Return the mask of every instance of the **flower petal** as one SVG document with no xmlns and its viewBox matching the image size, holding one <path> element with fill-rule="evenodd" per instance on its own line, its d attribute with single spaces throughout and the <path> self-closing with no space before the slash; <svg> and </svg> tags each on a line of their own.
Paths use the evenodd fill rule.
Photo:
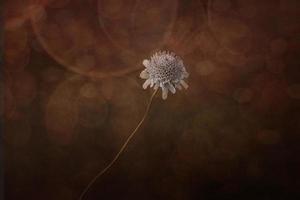
<svg viewBox="0 0 300 200">
<path fill-rule="evenodd" d="M 183 77 L 186 78 L 188 78 L 189 77 L 189 73 L 185 71 L 183 73 Z"/>
<path fill-rule="evenodd" d="M 146 88 L 150 85 L 151 81 L 152 80 L 148 79 L 144 82 L 143 87 L 143 89 L 148 89 Z"/>
<path fill-rule="evenodd" d="M 145 70 L 143 70 L 140 74 L 140 78 L 144 79 L 148 79 L 149 77 L 149 75 L 147 71 Z"/>
<path fill-rule="evenodd" d="M 179 84 L 177 84 L 176 87 L 177 88 L 180 90 L 182 90 L 182 86 Z"/>
<path fill-rule="evenodd" d="M 147 68 L 148 67 L 150 62 L 148 62 L 150 61 L 146 59 L 144 60 L 143 61 L 143 65 Z"/>
<path fill-rule="evenodd" d="M 186 89 L 188 88 L 188 85 L 184 80 L 180 80 L 181 85 Z"/>
<path fill-rule="evenodd" d="M 162 98 L 163 100 L 167 99 L 168 93 L 168 89 L 166 87 L 162 87 Z"/>
<path fill-rule="evenodd" d="M 152 88 L 154 84 L 154 80 L 152 78 L 151 80 L 150 87 Z"/>
<path fill-rule="evenodd" d="M 176 93 L 176 89 L 175 88 L 171 83 L 167 83 L 167 86 L 170 91 L 174 94 Z"/>
</svg>

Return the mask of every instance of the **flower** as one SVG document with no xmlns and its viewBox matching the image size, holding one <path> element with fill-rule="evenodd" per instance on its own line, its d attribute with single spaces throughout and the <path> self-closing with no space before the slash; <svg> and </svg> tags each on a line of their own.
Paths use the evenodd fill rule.
<svg viewBox="0 0 300 200">
<path fill-rule="evenodd" d="M 150 85 L 150 87 L 154 87 L 155 90 L 161 87 L 162 89 L 162 97 L 165 101 L 168 95 L 168 91 L 175 94 L 177 87 L 180 91 L 182 89 L 182 85 L 186 89 L 188 88 L 188 84 L 183 80 L 189 76 L 186 70 L 182 60 L 179 56 L 174 54 L 176 53 L 163 51 L 163 52 L 159 51 L 152 56 L 149 61 L 146 59 L 142 62 L 145 68 L 140 74 L 141 79 L 146 79 L 142 87 L 145 89 Z"/>
</svg>

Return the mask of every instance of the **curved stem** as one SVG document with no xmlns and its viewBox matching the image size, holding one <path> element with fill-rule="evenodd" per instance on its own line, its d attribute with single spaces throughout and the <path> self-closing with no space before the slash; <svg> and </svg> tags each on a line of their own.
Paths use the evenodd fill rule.
<svg viewBox="0 0 300 200">
<path fill-rule="evenodd" d="M 141 120 L 133 131 L 128 137 L 123 145 L 111 162 L 102 170 L 92 179 L 81 194 L 79 198 L 80 200 L 84 200 L 83 199 L 85 195 L 98 178 L 102 176 L 105 172 L 107 172 L 118 159 L 125 149 L 130 141 L 133 137 L 137 131 L 143 123 L 149 111 L 154 97 L 157 92 L 157 89 L 156 89 L 151 96 L 149 101 L 145 112 Z"/>
</svg>

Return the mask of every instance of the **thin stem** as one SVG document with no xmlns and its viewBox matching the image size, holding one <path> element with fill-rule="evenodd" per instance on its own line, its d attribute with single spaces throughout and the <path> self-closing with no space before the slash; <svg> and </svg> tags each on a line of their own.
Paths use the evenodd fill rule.
<svg viewBox="0 0 300 200">
<path fill-rule="evenodd" d="M 79 198 L 80 200 L 84 200 L 83 199 L 85 195 L 98 178 L 102 176 L 105 172 L 107 172 L 118 159 L 125 149 L 130 141 L 143 123 L 145 119 L 148 114 L 153 100 L 156 93 L 157 93 L 157 89 L 156 89 L 151 96 L 149 101 L 145 112 L 141 120 L 133 131 L 126 140 L 124 144 L 123 144 L 121 148 L 111 162 L 102 170 L 92 179 L 81 194 Z"/>
</svg>

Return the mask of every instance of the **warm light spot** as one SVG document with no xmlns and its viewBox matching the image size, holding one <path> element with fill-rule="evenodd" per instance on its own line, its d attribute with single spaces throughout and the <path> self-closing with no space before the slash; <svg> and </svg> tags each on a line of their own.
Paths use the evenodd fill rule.
<svg viewBox="0 0 300 200">
<path fill-rule="evenodd" d="M 212 61 L 208 60 L 204 60 L 206 61 L 202 61 L 197 64 L 196 69 L 197 73 L 202 76 L 206 76 L 209 75 L 214 72 L 216 67 L 215 68 L 215 64 Z"/>
<path fill-rule="evenodd" d="M 80 89 L 80 93 L 83 97 L 88 98 L 92 98 L 96 96 L 98 92 L 96 89 L 94 84 L 90 83 L 85 83 L 87 84 L 82 85 Z"/>
<path fill-rule="evenodd" d="M 241 67 L 244 66 L 247 61 L 246 56 L 243 54 L 238 54 L 234 53 L 227 49 L 222 48 L 218 50 L 217 49 L 216 56 L 217 60 L 222 63 L 224 62 L 230 65 L 235 66 L 239 68 L 243 68 Z"/>
<path fill-rule="evenodd" d="M 202 51 L 205 55 L 214 56 L 216 51 L 219 47 L 218 41 L 214 38 L 212 34 L 206 31 L 203 31 L 196 36 L 195 41 L 200 47 L 201 45 L 201 53 Z"/>
<path fill-rule="evenodd" d="M 243 21 L 239 19 L 235 18 L 229 18 L 231 17 L 224 18 L 223 16 L 215 14 L 211 19 L 210 18 L 209 24 L 215 35 L 217 40 L 220 41 L 221 45 L 232 53 L 239 54 L 247 52 L 250 48 L 252 44 L 251 36 L 253 34 L 248 25 Z"/>
<path fill-rule="evenodd" d="M 75 128 L 78 122 L 78 96 L 75 91 L 76 91 L 76 86 L 74 81 L 69 80 L 64 82 L 60 85 L 57 88 L 51 95 L 46 105 L 45 110 L 45 123 L 49 138 L 55 143 L 65 145 L 71 142 L 73 137 L 76 132 Z"/>
<path fill-rule="evenodd" d="M 88 128 L 94 128 L 98 127 L 99 128 L 107 124 L 104 123 L 107 122 L 108 116 L 108 104 L 101 91 L 100 86 L 99 88 L 100 83 L 96 82 L 87 82 L 82 84 L 80 87 L 78 101 L 78 107 L 79 113 L 78 117 L 79 117 L 78 121 L 81 126 Z"/>
<path fill-rule="evenodd" d="M 101 84 L 100 88 L 101 92 L 106 99 L 111 100 L 113 98 L 113 94 L 114 94 L 116 89 L 117 89 L 114 85 L 114 83 L 113 85 L 114 79 L 112 78 L 108 78 L 110 79 L 105 79 L 105 81 Z"/>
<path fill-rule="evenodd" d="M 25 9 L 26 14 L 29 17 L 36 23 L 38 23 L 45 20 L 47 16 L 46 10 L 45 9 L 43 5 L 35 4 L 28 6 L 26 10 Z"/>
<path fill-rule="evenodd" d="M 232 68 L 219 65 L 218 66 L 214 72 L 207 76 L 202 76 L 203 82 L 203 83 L 208 89 L 218 93 L 225 94 L 230 94 L 234 86 L 235 78 L 235 73 L 234 73 Z"/>
<path fill-rule="evenodd" d="M 90 70 L 95 67 L 95 57 L 92 55 L 84 55 L 77 57 L 75 60 L 75 62 L 78 69 L 79 67 L 81 71 L 86 71 Z"/>
<path fill-rule="evenodd" d="M 136 69 L 137 67 L 138 53 L 130 57 L 120 53 L 113 45 L 98 23 L 98 18 L 94 16 L 92 11 L 91 13 L 92 5 L 88 3 L 84 5 L 80 3 L 72 0 L 72 4 L 60 9 L 47 9 L 47 17 L 37 21 L 33 19 L 31 20 L 34 33 L 38 41 L 46 52 L 61 65 L 66 67 L 71 71 L 90 77 L 94 77 L 101 78 L 111 76 L 119 76 Z M 116 31 L 126 32 L 126 35 L 121 35 L 122 39 L 129 41 L 131 32 L 129 35 L 128 29 L 122 27 L 120 24 L 125 25 L 123 23 L 118 21 L 114 27 L 111 22 L 108 27 Z M 114 31 L 108 33 L 109 37 L 114 35 Z M 39 7 L 34 7 L 31 9 L 40 11 Z M 132 22 L 131 16 L 129 22 Z M 121 60 L 127 63 L 119 62 Z M 128 45 L 132 45 L 132 43 L 128 43 Z"/>
<path fill-rule="evenodd" d="M 142 89 L 135 79 L 123 78 L 121 79 L 114 79 L 110 82 L 106 84 L 107 90 L 112 89 L 111 93 L 112 97 L 109 102 L 110 105 L 112 105 L 111 110 L 111 116 L 108 127 L 111 127 L 112 133 L 115 137 L 116 141 L 123 141 L 126 136 L 132 131 L 133 125 L 138 123 L 141 118 L 142 114 L 145 110 L 145 105 L 146 107 L 148 97 L 145 93 L 141 92 Z"/>
<path fill-rule="evenodd" d="M 235 91 L 233 96 L 236 101 L 240 103 L 246 103 L 250 101 L 253 97 L 253 95 L 254 95 L 252 90 L 248 88 L 240 88 Z"/>
</svg>

